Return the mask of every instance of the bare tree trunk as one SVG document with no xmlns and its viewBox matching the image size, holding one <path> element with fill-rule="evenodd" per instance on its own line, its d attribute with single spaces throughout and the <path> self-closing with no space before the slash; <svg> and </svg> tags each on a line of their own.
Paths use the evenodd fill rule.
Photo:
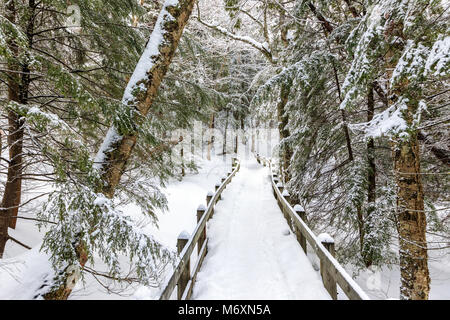
<svg viewBox="0 0 450 320">
<path fill-rule="evenodd" d="M 289 131 L 287 128 L 289 118 L 286 112 L 285 108 L 287 104 L 290 91 L 290 84 L 281 83 L 280 100 L 277 106 L 278 128 L 280 136 L 280 140 L 287 139 L 290 135 Z M 292 150 L 288 143 L 284 143 L 280 151 L 280 175 L 282 179 L 286 184 L 290 179 L 290 174 L 288 169 L 290 165 L 290 161 L 292 154 Z"/>
<path fill-rule="evenodd" d="M 397 202 L 396 207 L 401 279 L 400 299 L 425 300 L 429 299 L 430 281 L 428 263 L 426 232 L 427 221 L 424 211 L 424 197 L 420 165 L 420 153 L 417 130 L 410 129 L 403 137 L 396 136 L 392 144 L 395 178 L 397 189 Z M 419 88 L 410 88 L 407 79 L 396 84 L 390 91 L 388 101 L 391 106 L 404 94 L 408 94 L 407 109 L 402 112 L 402 116 L 408 127 L 412 128 L 413 119 L 418 107 L 418 102 L 422 96 Z M 391 47 L 385 55 L 387 79 L 391 79 L 393 70 L 398 62 L 399 53 L 403 51 L 403 45 Z M 392 23 L 392 27 L 386 30 L 385 35 L 388 42 L 393 35 L 402 35 L 402 23 Z M 407 39 L 403 39 L 405 44 Z"/>
<path fill-rule="evenodd" d="M 144 95 L 138 97 L 137 106 L 139 113 L 135 118 L 135 122 L 139 124 L 142 118 L 146 116 L 153 102 L 157 95 L 159 87 L 168 69 L 176 50 L 184 28 L 188 21 L 195 1 L 193 0 L 180 0 L 178 4 L 174 6 L 166 6 L 165 9 L 174 17 L 175 21 L 168 21 L 162 22 L 162 27 L 165 33 L 163 38 L 167 39 L 160 45 L 159 50 L 160 54 L 154 60 L 155 62 L 150 70 L 147 71 L 147 78 L 142 80 L 138 84 L 146 87 L 146 91 Z M 119 141 L 111 145 L 110 151 L 105 152 L 105 160 L 102 165 L 103 178 L 106 183 L 102 191 L 106 196 L 111 197 L 114 195 L 115 188 L 118 184 L 136 143 L 137 137 L 137 133 L 132 133 L 122 137 Z"/>
<path fill-rule="evenodd" d="M 244 117 L 242 114 L 241 119 L 241 130 L 242 136 L 241 141 L 242 139 L 242 144 L 246 145 L 247 144 L 245 132 L 245 124 Z"/>
<path fill-rule="evenodd" d="M 226 115 L 226 119 L 224 131 L 223 146 L 222 151 L 224 160 L 227 152 L 227 138 L 228 124 L 229 112 L 227 109 Z"/>
<path fill-rule="evenodd" d="M 356 9 L 351 2 L 353 1 L 349 0 L 344 0 L 347 5 L 349 9 L 349 10 L 354 18 L 358 18 L 359 16 L 359 15 Z"/>
<path fill-rule="evenodd" d="M 363 223 L 362 237 L 362 241 L 361 245 L 364 246 L 364 234 L 372 231 L 371 215 L 373 211 L 375 205 L 376 195 L 376 176 L 375 153 L 375 147 L 373 138 L 369 138 L 367 145 L 368 177 L 367 175 L 368 183 L 367 189 L 368 195 L 368 209 L 364 220 L 370 223 Z M 368 100 L 367 104 L 368 108 L 367 121 L 369 122 L 373 119 L 374 113 L 374 90 L 373 86 L 370 86 L 368 92 Z M 366 267 L 370 267 L 373 262 L 373 252 L 370 248 L 371 244 L 364 248 L 362 254 Z"/>
<path fill-rule="evenodd" d="M 416 133 L 406 140 L 402 140 L 398 139 L 394 144 L 393 150 L 394 166 L 397 188 L 397 214 L 398 220 L 397 225 L 399 238 L 400 254 L 401 288 L 401 299 L 425 300 L 428 299 L 430 284 L 427 249 L 426 230 L 427 225 L 424 210 L 423 188 L 421 179 L 419 147 Z"/>
<path fill-rule="evenodd" d="M 255 147 L 256 129 L 254 126 L 252 129 L 251 127 L 252 132 L 251 141 L 251 152 L 254 153 L 255 151 Z"/>
<path fill-rule="evenodd" d="M 2 200 L 2 209 L 0 211 L 0 258 L 2 258 L 6 244 L 9 238 L 8 233 L 8 229 L 10 222 L 11 210 L 8 210 L 9 206 L 5 206 Z M 17 73 L 12 72 L 8 74 L 8 100 L 19 102 L 19 92 L 20 78 Z M 15 23 L 16 18 L 15 11 L 15 1 L 10 1 L 5 8 L 6 17 L 11 23 Z M 5 198 L 5 194 L 9 193 L 11 189 L 11 185 L 9 177 L 11 165 L 8 165 L 8 175 L 5 187 L 3 198 Z M 8 39 L 8 47 L 17 57 L 18 49 L 13 39 Z M 7 137 L 8 145 L 12 139 L 9 138 L 14 131 L 11 131 L 11 121 L 8 113 L 9 123 L 9 133 Z M 15 64 L 9 64 L 8 67 L 11 70 L 18 70 L 19 67 Z"/>
<path fill-rule="evenodd" d="M 168 12 L 161 11 L 160 15 L 165 15 L 170 14 L 173 18 L 167 17 L 159 20 L 163 36 L 165 41 L 161 42 L 158 48 L 159 55 L 150 57 L 152 60 L 151 68 L 146 72 L 147 77 L 137 83 L 140 87 L 145 86 L 146 90 L 144 94 L 141 94 L 136 97 L 136 107 L 140 114 L 133 119 L 138 125 L 142 118 L 146 116 L 153 102 L 156 97 L 161 83 L 169 67 L 176 50 L 184 29 L 192 12 L 195 0 L 179 0 L 177 4 L 173 5 L 165 5 L 164 9 Z M 105 196 L 112 198 L 114 194 L 115 189 L 118 184 L 137 141 L 137 133 L 130 133 L 113 142 L 108 141 L 108 149 L 101 151 L 105 154 L 105 159 L 102 163 L 100 168 L 104 182 L 101 191 Z M 63 273 L 65 279 L 58 288 L 54 289 L 46 294 L 43 298 L 59 300 L 67 299 L 78 279 L 73 277 L 70 266 Z M 82 243 L 75 248 L 82 268 L 86 262 L 86 253 L 84 244 Z M 157 38 L 161 35 L 152 33 L 149 42 L 151 43 L 153 37 Z M 112 132 L 116 132 L 116 128 L 111 127 Z M 165 1 L 168 4 L 172 1 Z"/>
<path fill-rule="evenodd" d="M 334 28 L 333 28 L 331 24 L 316 8 L 309 0 L 307 4 L 312 13 L 314 14 L 321 24 L 327 36 L 332 32 Z"/>
<path fill-rule="evenodd" d="M 3 255 L 5 246 L 9 238 L 8 233 L 8 227 L 15 229 L 21 198 L 22 185 L 23 151 L 24 121 L 21 116 L 11 109 L 8 113 L 8 118 L 9 132 L 7 137 L 7 141 L 9 150 L 9 159 L 7 177 L 1 204 L 0 217 L 0 259 Z M 23 104 L 28 104 L 28 94 L 30 82 L 30 71 L 27 64 L 21 66 L 16 63 L 8 64 L 8 68 L 13 71 L 20 71 L 21 75 L 17 72 L 12 72 L 8 74 L 8 100 Z M 29 12 L 28 22 L 26 32 L 29 46 L 31 47 L 33 38 L 34 24 L 36 4 L 34 0 L 29 0 L 28 8 Z M 6 17 L 12 23 L 16 23 L 16 14 L 15 1 L 9 1 L 6 6 Z M 17 56 L 19 53 L 17 45 L 13 39 L 8 40 L 8 48 Z"/>
<path fill-rule="evenodd" d="M 181 162 L 181 176 L 184 177 L 185 175 L 185 170 L 184 153 L 184 146 L 185 145 L 181 144 L 180 152 Z M 180 141 L 183 141 L 184 137 L 182 136 L 180 136 Z"/>
<path fill-rule="evenodd" d="M 215 118 L 214 114 L 211 115 L 210 128 L 210 132 L 211 134 L 210 139 L 208 142 L 207 155 L 207 159 L 210 160 L 211 160 L 211 152 L 214 142 L 215 137 L 214 136 L 214 130 L 213 130 L 215 127 Z"/>
<path fill-rule="evenodd" d="M 256 122 L 256 152 L 259 153 L 260 151 L 260 132 L 259 128 L 260 126 L 260 122 L 258 119 Z"/>
</svg>

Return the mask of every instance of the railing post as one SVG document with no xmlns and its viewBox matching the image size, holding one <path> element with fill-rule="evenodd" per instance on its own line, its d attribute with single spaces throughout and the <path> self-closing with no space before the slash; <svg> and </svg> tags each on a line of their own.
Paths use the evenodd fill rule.
<svg viewBox="0 0 450 320">
<path fill-rule="evenodd" d="M 224 183 L 227 178 L 226 176 L 222 176 L 221 181 L 221 183 Z"/>
<path fill-rule="evenodd" d="M 306 237 L 301 233 L 300 229 L 296 228 L 295 227 L 296 231 L 297 239 L 304 251 L 306 255 L 307 253 L 307 244 Z M 299 217 L 300 217 L 302 221 L 306 223 L 306 214 L 304 208 L 298 204 L 294 206 L 294 210 Z"/>
<path fill-rule="evenodd" d="M 216 194 L 219 189 L 221 184 L 220 183 L 216 183 L 215 186 L 215 190 Z M 217 199 L 217 200 L 221 200 L 221 195 L 219 195 Z"/>
<path fill-rule="evenodd" d="M 207 194 L 206 199 L 207 208 L 209 206 L 211 201 L 214 196 L 214 192 L 213 191 L 209 191 Z M 208 221 L 213 217 L 214 213 L 214 207 L 213 205 L 211 212 L 211 213 L 208 218 Z"/>
<path fill-rule="evenodd" d="M 277 186 L 279 182 L 278 176 L 277 178 L 276 174 L 273 174 L 273 181 L 274 181 Z M 277 191 L 273 190 L 273 193 L 276 198 L 276 192 Z M 282 190 L 281 193 L 283 194 Z"/>
<path fill-rule="evenodd" d="M 237 164 L 237 159 L 238 158 L 234 157 L 232 159 L 232 167 L 233 171 L 234 169 Z"/>
<path fill-rule="evenodd" d="M 181 300 L 184 292 L 190 279 L 190 258 L 188 258 L 185 265 L 182 273 L 178 281 L 177 286 L 177 300 Z M 184 231 L 178 236 L 177 243 L 177 248 L 178 254 L 182 254 L 181 253 L 188 242 L 189 240 L 189 234 L 185 231 Z"/>
<path fill-rule="evenodd" d="M 214 195 L 214 192 L 213 191 L 209 191 L 207 194 L 206 199 L 206 203 L 208 207 Z"/>
<path fill-rule="evenodd" d="M 337 287 L 336 280 L 330 274 L 322 260 L 320 260 L 320 271 L 325 289 L 328 291 L 333 300 L 337 300 Z M 333 257 L 335 257 L 335 243 L 333 238 L 329 234 L 323 233 L 318 236 L 318 239 L 326 249 L 330 252 Z"/>
<path fill-rule="evenodd" d="M 280 182 L 279 181 L 276 185 L 278 188 L 281 194 L 282 192 L 283 194 L 284 188 L 284 187 L 282 183 Z"/>
<path fill-rule="evenodd" d="M 199 238 L 197 245 L 198 249 L 198 253 L 200 254 L 202 248 L 207 236 L 206 231 L 206 224 Z M 198 206 L 197 213 L 197 224 L 199 224 L 202 218 L 206 211 L 206 207 L 202 204 Z"/>
<path fill-rule="evenodd" d="M 282 210 L 283 214 L 291 230 L 293 230 L 292 222 L 290 217 L 283 205 Z M 291 198 L 289 193 L 285 188 L 282 194 L 282 195 L 290 205 Z"/>
<path fill-rule="evenodd" d="M 283 184 L 279 182 L 276 185 L 276 186 L 279 190 L 281 194 L 283 194 L 284 188 Z M 275 189 L 274 191 L 273 189 L 274 195 L 275 197 L 280 208 L 281 208 L 282 205 L 280 201 L 276 195 Z"/>
</svg>

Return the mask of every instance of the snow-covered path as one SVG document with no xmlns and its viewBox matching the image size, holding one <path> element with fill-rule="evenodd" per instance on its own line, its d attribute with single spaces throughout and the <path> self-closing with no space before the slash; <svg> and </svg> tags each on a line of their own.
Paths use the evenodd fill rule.
<svg viewBox="0 0 450 320">
<path fill-rule="evenodd" d="M 315 271 L 292 233 L 287 234 L 289 228 L 277 205 L 272 193 L 268 175 L 268 169 L 261 166 L 252 159 L 241 164 L 241 169 L 222 195 L 222 200 L 216 206 L 215 215 L 210 221 L 208 229 L 208 253 L 199 274 L 194 288 L 193 299 L 331 299 L 324 288 L 319 274 Z"/>
</svg>

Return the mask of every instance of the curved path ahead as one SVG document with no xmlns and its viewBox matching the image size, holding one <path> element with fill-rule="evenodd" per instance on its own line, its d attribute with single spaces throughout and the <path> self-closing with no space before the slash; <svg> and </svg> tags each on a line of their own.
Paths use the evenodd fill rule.
<svg viewBox="0 0 450 320">
<path fill-rule="evenodd" d="M 288 234 L 289 228 L 282 214 L 272 193 L 268 169 L 259 165 L 254 159 L 241 162 L 241 169 L 222 195 L 222 200 L 216 206 L 215 213 L 208 226 L 208 252 L 195 284 L 192 299 L 259 299 L 331 299 L 323 286 L 319 273 L 315 271 L 292 233 Z"/>
</svg>

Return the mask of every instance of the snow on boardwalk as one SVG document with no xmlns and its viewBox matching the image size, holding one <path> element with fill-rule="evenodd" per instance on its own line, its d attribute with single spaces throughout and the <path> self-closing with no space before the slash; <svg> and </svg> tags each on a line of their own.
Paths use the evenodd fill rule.
<svg viewBox="0 0 450 320">
<path fill-rule="evenodd" d="M 222 195 L 222 200 L 216 206 L 215 215 L 210 221 L 208 231 L 208 253 L 199 274 L 194 288 L 193 299 L 322 299 L 331 299 L 324 288 L 319 274 L 315 271 L 292 233 L 286 235 L 289 228 L 282 214 L 272 193 L 267 169 L 257 164 L 256 161 L 249 160 L 241 165 L 241 169 Z"/>
</svg>

